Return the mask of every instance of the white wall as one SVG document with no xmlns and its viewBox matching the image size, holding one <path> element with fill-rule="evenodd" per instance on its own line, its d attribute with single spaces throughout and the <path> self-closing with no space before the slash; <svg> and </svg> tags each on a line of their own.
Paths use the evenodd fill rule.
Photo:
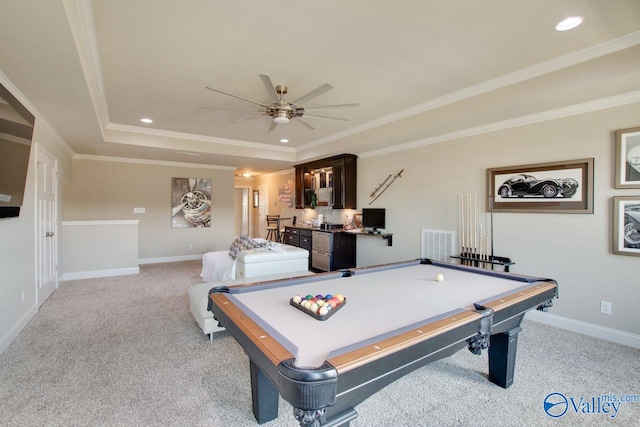
<svg viewBox="0 0 640 427">
<path fill-rule="evenodd" d="M 19 218 L 0 219 L 0 354 L 4 351 L 37 312 L 37 304 L 35 262 L 36 249 L 35 244 L 35 178 L 37 145 L 43 147 L 58 159 L 58 210 L 60 211 L 64 199 L 63 183 L 70 173 L 70 157 L 60 144 L 58 138 L 36 117 L 33 139 L 35 143 L 31 149 L 24 201 Z M 26 101 L 14 93 L 24 104 Z M 6 87 L 9 82 L 1 81 Z"/>
<path fill-rule="evenodd" d="M 457 230 L 457 196 L 463 193 L 477 193 L 480 200 L 486 196 L 485 177 L 487 168 L 595 157 L 594 177 L 594 214 L 552 214 L 496 213 L 494 217 L 495 255 L 512 257 L 515 262 L 511 272 L 551 277 L 559 282 L 560 296 L 550 313 L 579 321 L 638 335 L 640 331 L 640 257 L 612 255 L 612 196 L 640 194 L 640 190 L 617 190 L 613 188 L 614 146 L 614 130 L 640 126 L 640 104 L 633 105 L 550 121 L 379 156 L 358 158 L 358 208 L 368 207 L 368 196 L 385 177 L 405 167 L 405 173 L 371 206 L 387 208 L 387 231 L 394 233 L 392 247 L 387 247 L 382 239 L 359 237 L 358 242 L 358 266 L 418 258 L 420 254 L 420 228 Z M 600 300 L 612 301 L 613 313 L 610 317 L 600 313 Z"/>
<path fill-rule="evenodd" d="M 65 250 L 59 255 L 64 265 L 63 280 L 69 280 L 139 273 L 139 220 L 112 220 L 108 221 L 61 221 L 61 243 Z"/>
<path fill-rule="evenodd" d="M 62 219 L 66 221 L 109 220 L 139 220 L 139 257 L 142 263 L 194 258 L 199 259 L 204 252 L 227 249 L 234 238 L 234 172 L 228 168 L 214 169 L 139 163 L 128 163 L 97 160 L 73 159 L 73 179 L 65 186 L 66 200 Z M 207 178 L 212 180 L 212 204 L 211 213 L 212 223 L 210 228 L 171 228 L 171 189 L 173 177 L 182 178 Z M 145 208 L 145 214 L 134 214 L 134 208 Z"/>
</svg>

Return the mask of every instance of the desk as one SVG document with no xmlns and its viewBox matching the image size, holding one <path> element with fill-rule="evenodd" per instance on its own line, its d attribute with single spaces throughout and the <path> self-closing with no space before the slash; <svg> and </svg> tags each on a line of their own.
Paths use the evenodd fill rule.
<svg viewBox="0 0 640 427">
<path fill-rule="evenodd" d="M 505 388 L 513 382 L 517 337 L 522 319 L 527 310 L 547 308 L 558 291 L 556 281 L 426 260 L 417 260 L 343 272 L 329 272 L 310 277 L 214 289 L 210 293 L 210 309 L 243 348 L 250 360 L 253 412 L 260 424 L 278 417 L 278 393 L 293 406 L 295 415 L 303 426 L 309 420 L 320 419 L 322 424 L 346 425 L 357 416 L 354 407 L 390 383 L 421 366 L 450 355 L 466 347 L 478 355 L 489 343 L 489 380 Z M 347 304 L 325 321 L 319 321 L 289 305 L 289 299 L 296 295 L 342 293 L 347 299 Z M 443 282 L 434 281 L 438 272 L 446 276 Z"/>
</svg>

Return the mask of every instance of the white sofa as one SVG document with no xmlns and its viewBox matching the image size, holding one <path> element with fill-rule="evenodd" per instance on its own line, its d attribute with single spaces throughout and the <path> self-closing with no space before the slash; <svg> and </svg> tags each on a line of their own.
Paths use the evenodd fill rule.
<svg viewBox="0 0 640 427">
<path fill-rule="evenodd" d="M 278 244 L 277 248 L 271 244 L 271 250 L 258 249 L 239 252 L 236 257 L 236 279 L 194 284 L 190 286 L 188 291 L 190 310 L 192 315 L 204 333 L 213 339 L 213 333 L 223 330 L 224 328 L 218 325 L 211 312 L 207 310 L 209 294 L 209 290 L 216 286 L 230 286 L 255 282 L 259 282 L 305 276 L 314 274 L 308 270 L 308 260 L 309 254 L 307 250 L 289 245 Z"/>
<path fill-rule="evenodd" d="M 202 268 L 200 276 L 204 282 L 215 282 L 232 279 L 284 272 L 307 270 L 309 255 L 308 250 L 289 245 L 267 241 L 263 239 L 255 238 L 251 241 L 267 245 L 266 247 L 242 250 L 236 253 L 234 258 L 229 250 L 208 252 L 203 255 L 202 262 Z"/>
</svg>

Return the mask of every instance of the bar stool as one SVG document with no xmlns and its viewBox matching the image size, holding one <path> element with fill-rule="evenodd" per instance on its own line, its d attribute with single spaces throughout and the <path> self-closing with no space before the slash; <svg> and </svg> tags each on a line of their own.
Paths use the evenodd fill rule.
<svg viewBox="0 0 640 427">
<path fill-rule="evenodd" d="M 266 215 L 267 227 L 267 233 L 266 240 L 279 241 L 279 215 Z"/>
</svg>

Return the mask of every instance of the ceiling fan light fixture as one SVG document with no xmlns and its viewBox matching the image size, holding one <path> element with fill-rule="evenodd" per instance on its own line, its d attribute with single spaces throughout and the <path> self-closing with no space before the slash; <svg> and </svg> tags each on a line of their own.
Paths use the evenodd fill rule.
<svg viewBox="0 0 640 427">
<path fill-rule="evenodd" d="M 277 111 L 276 115 L 274 118 L 274 122 L 278 124 L 285 124 L 289 122 L 289 118 L 287 112 L 283 110 L 279 110 L 281 111 Z"/>
</svg>

